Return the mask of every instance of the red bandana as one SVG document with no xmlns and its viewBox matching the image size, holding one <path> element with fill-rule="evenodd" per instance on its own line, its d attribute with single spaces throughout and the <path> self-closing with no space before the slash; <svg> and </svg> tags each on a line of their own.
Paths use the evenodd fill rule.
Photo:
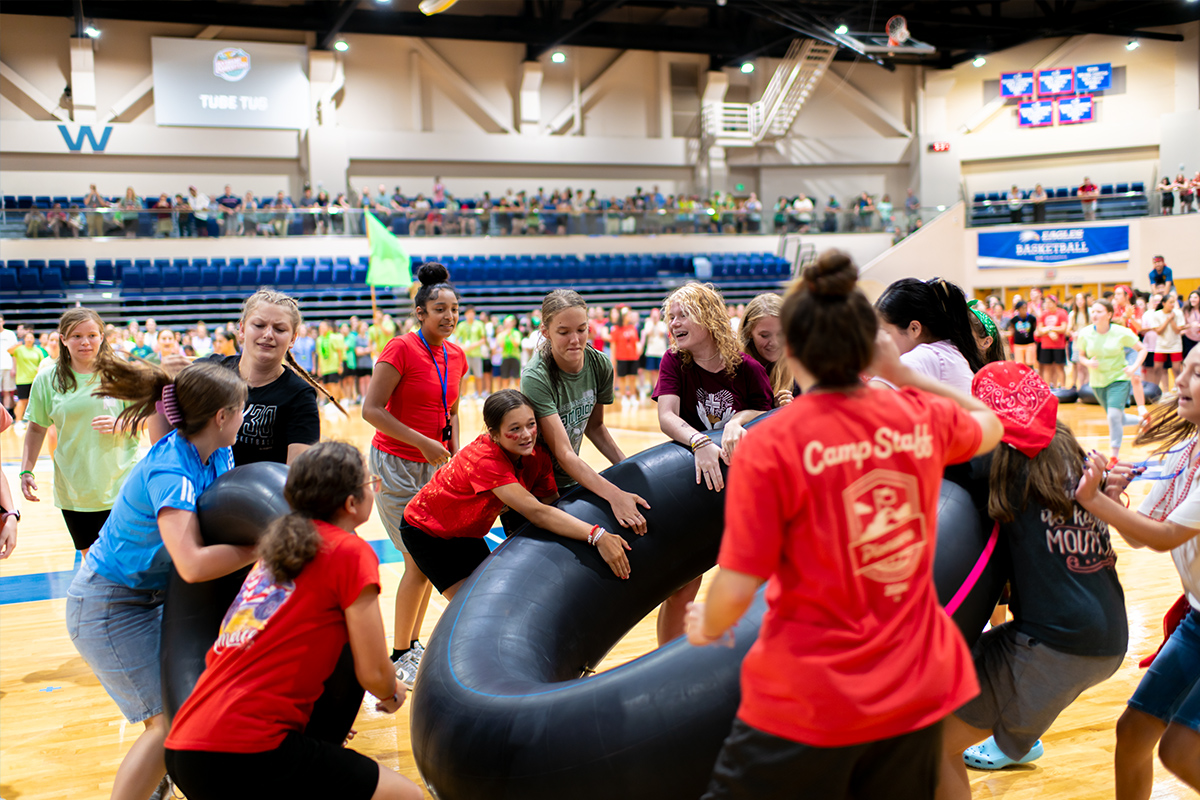
<svg viewBox="0 0 1200 800">
<path fill-rule="evenodd" d="M 1048 445 L 1055 435 L 1058 401 L 1046 383 L 1030 367 L 1012 362 L 996 362 L 987 365 L 976 374 L 972 382 L 972 393 L 998 416 L 1004 426 L 1002 441 L 1030 458 L 1034 457 Z"/>
</svg>

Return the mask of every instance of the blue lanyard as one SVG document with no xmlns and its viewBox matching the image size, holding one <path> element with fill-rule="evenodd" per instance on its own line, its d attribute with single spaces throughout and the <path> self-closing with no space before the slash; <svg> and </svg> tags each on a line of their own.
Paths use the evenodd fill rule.
<svg viewBox="0 0 1200 800">
<path fill-rule="evenodd" d="M 449 370 L 448 367 L 448 356 L 446 347 L 444 342 L 442 348 L 443 358 L 446 369 L 446 373 L 444 378 L 440 367 L 437 364 L 435 355 L 425 338 L 422 331 L 418 330 L 419 337 L 429 353 L 434 364 L 442 391 L 442 403 L 444 411 L 446 423 L 450 424 L 450 417 L 447 405 L 448 381 Z"/>
</svg>

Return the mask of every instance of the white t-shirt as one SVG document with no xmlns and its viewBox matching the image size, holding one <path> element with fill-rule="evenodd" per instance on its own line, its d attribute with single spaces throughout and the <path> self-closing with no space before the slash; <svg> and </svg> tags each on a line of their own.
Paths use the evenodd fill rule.
<svg viewBox="0 0 1200 800">
<path fill-rule="evenodd" d="M 1173 331 L 1169 325 L 1162 332 L 1157 334 L 1153 345 L 1153 353 L 1182 353 L 1182 334 L 1178 331 Z M 1147 311 L 1143 314 L 1142 323 L 1143 330 L 1160 327 L 1166 319 L 1166 310 Z M 1173 312 L 1176 323 L 1182 331 L 1184 323 L 1182 311 L 1176 308 Z"/>
<path fill-rule="evenodd" d="M 1138 512 L 1160 521 L 1166 513 L 1166 520 L 1197 531 L 1197 536 L 1172 549 L 1171 554 L 1189 602 L 1193 609 L 1200 611 L 1200 492 L 1196 489 L 1200 481 L 1200 468 L 1192 476 L 1186 463 L 1195 445 L 1195 439 L 1164 457 L 1161 471 L 1168 476 L 1180 470 L 1179 475 L 1173 480 L 1159 480 L 1154 482 L 1150 492 L 1139 508 Z M 1175 493 L 1173 501 L 1165 502 L 1167 493 L 1173 488 Z M 1183 498 L 1172 511 L 1170 507 L 1182 493 Z"/>
<path fill-rule="evenodd" d="M 970 394 L 973 374 L 967 361 L 954 344 L 947 340 L 919 344 L 914 348 L 900 356 L 900 361 L 918 372 L 929 376 L 960 391 Z"/>
<path fill-rule="evenodd" d="M 668 348 L 668 331 L 666 323 L 660 319 L 657 323 L 647 321 L 643 331 L 644 343 L 644 356 L 653 357 L 661 358 L 666 352 Z"/>
<path fill-rule="evenodd" d="M 5 328 L 0 331 L 0 371 L 11 370 L 14 368 L 14 357 L 9 353 L 9 349 L 15 347 L 18 343 L 16 336 L 15 331 Z"/>
</svg>

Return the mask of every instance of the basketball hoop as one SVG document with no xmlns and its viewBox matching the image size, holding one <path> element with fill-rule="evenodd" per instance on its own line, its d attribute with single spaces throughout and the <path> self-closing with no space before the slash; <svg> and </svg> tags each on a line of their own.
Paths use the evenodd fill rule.
<svg viewBox="0 0 1200 800">
<path fill-rule="evenodd" d="M 897 46 L 902 44 L 908 40 L 910 35 L 906 25 L 906 20 L 903 16 L 897 15 L 892 17 L 887 21 L 886 28 L 886 32 L 888 36 L 888 42 L 889 46 Z"/>
</svg>

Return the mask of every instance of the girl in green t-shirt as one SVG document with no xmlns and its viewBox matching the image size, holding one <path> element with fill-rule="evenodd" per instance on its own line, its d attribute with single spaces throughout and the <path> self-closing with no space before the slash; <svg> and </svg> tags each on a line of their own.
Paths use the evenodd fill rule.
<svg viewBox="0 0 1200 800">
<path fill-rule="evenodd" d="M 543 300 L 541 312 L 543 338 L 536 353 L 521 375 L 521 390 L 533 403 L 540 435 L 554 458 L 556 484 L 561 492 L 578 483 L 608 502 L 618 523 L 640 535 L 646 533 L 646 521 L 639 506 L 649 508 L 649 504 L 640 496 L 622 490 L 592 469 L 578 454 L 583 438 L 587 437 L 611 464 L 624 461 L 624 455 L 604 423 L 604 406 L 613 402 L 613 369 L 610 361 L 588 344 L 588 307 L 582 297 L 573 290 L 551 291 Z"/>
<path fill-rule="evenodd" d="M 1138 419 L 1131 417 L 1127 420 L 1125 411 L 1130 394 L 1132 376 L 1136 375 L 1146 356 L 1147 349 L 1134 332 L 1121 325 L 1113 323 L 1113 306 L 1106 300 L 1099 300 L 1091 306 L 1092 325 L 1080 331 L 1076 342 L 1080 353 L 1079 363 L 1089 368 L 1091 387 L 1099 405 L 1105 408 L 1109 427 L 1111 465 L 1117 461 L 1125 424 L 1137 424 Z M 1126 365 L 1125 348 L 1130 348 L 1136 352 L 1136 361 L 1131 365 Z"/>
<path fill-rule="evenodd" d="M 117 418 L 125 405 L 116 399 L 96 397 L 93 393 L 98 385 L 97 370 L 100 365 L 116 358 L 104 337 L 104 322 L 94 310 L 74 307 L 61 316 L 58 329 L 61 339 L 60 356 L 54 369 L 41 370 L 33 381 L 27 413 L 29 426 L 25 435 L 20 476 L 22 494 L 30 502 L 39 502 L 38 487 L 33 471 L 50 425 L 58 430 L 58 444 L 53 453 L 55 505 L 62 510 L 64 520 L 77 550 L 85 552 L 96 539 L 115 502 L 122 484 L 136 462 L 138 439 L 117 425 Z"/>
<path fill-rule="evenodd" d="M 333 323 L 329 321 L 322 321 L 319 327 L 319 333 L 316 343 L 316 364 L 318 378 L 328 393 L 339 402 L 342 398 L 341 383 L 345 352 L 345 341 L 341 335 L 334 333 Z"/>
<path fill-rule="evenodd" d="M 29 399 L 31 386 L 37 374 L 39 365 L 46 356 L 45 352 L 37 346 L 35 333 L 28 331 L 24 335 L 23 342 L 10 350 L 15 366 L 15 378 L 17 401 L 14 411 L 14 417 L 17 422 L 21 422 Z"/>
</svg>

